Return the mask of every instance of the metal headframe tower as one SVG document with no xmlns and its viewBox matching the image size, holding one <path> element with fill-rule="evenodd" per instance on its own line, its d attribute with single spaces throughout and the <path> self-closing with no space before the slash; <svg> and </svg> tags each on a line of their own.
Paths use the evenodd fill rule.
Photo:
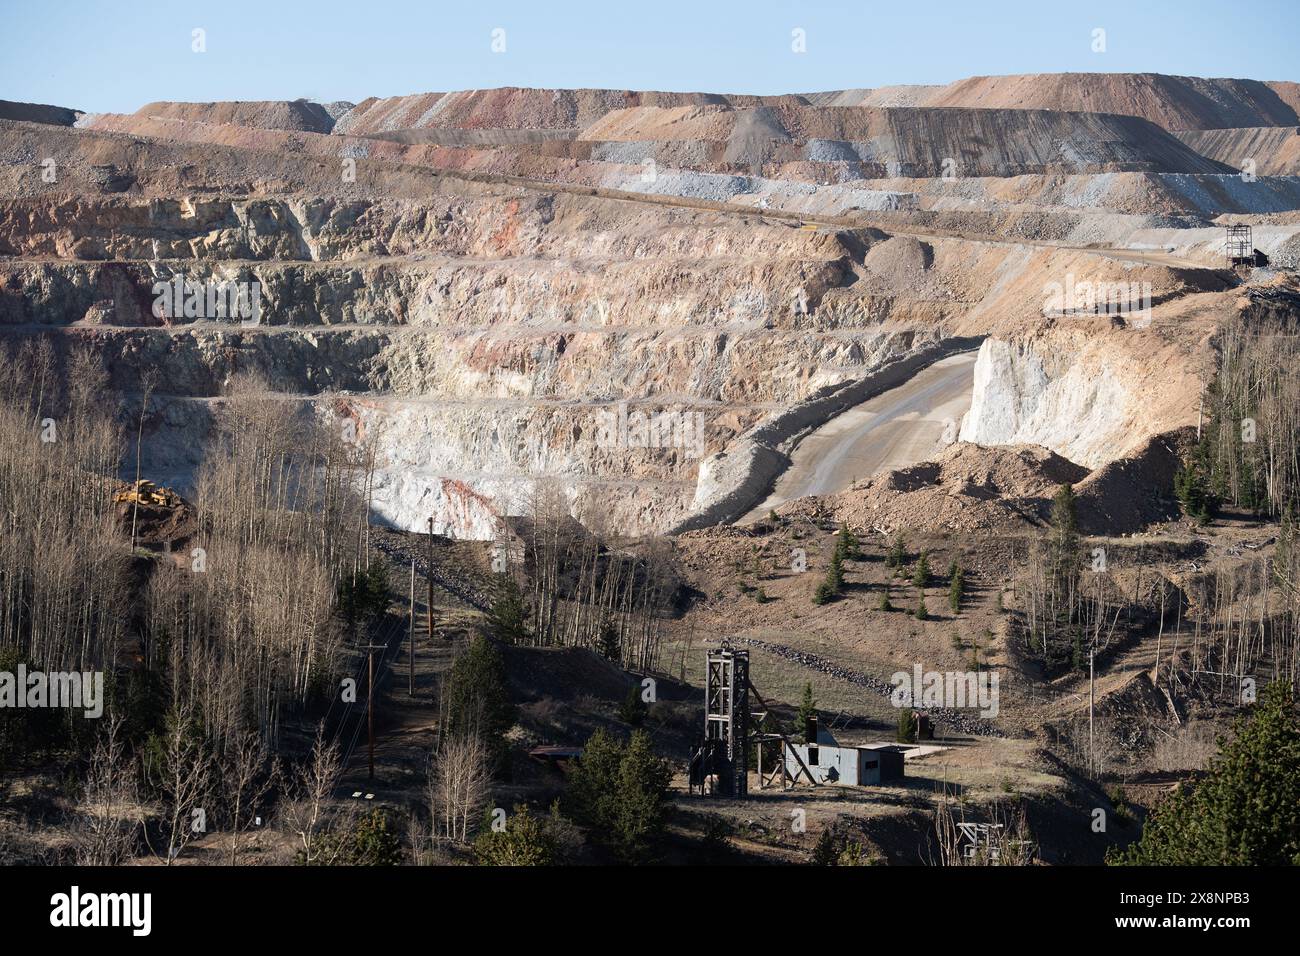
<svg viewBox="0 0 1300 956">
<path fill-rule="evenodd" d="M 763 719 L 770 709 L 749 678 L 749 652 L 735 649 L 725 640 L 720 647 L 707 652 L 706 667 L 705 740 L 693 751 L 688 770 L 689 785 L 692 792 L 706 793 L 712 784 L 712 792 L 719 796 L 742 799 L 748 795 L 748 747 L 755 747 L 760 789 L 765 789 L 779 778 L 785 789 L 804 776 L 815 786 L 817 782 L 784 733 L 762 732 Z M 764 745 L 780 740 L 784 748 L 774 767 L 763 768 Z M 788 752 L 799 769 L 792 774 L 787 767 L 785 756 Z M 763 709 L 755 714 L 750 711 L 751 693 Z"/>
<path fill-rule="evenodd" d="M 705 759 L 717 781 L 718 795 L 744 799 L 747 795 L 747 744 L 749 733 L 749 656 L 747 651 L 734 649 L 725 642 L 719 649 L 708 652 L 706 682 Z"/>
<path fill-rule="evenodd" d="M 1255 258 L 1252 231 L 1252 227 L 1248 225 L 1230 225 L 1226 227 L 1225 251 L 1229 267 L 1235 269 L 1242 266 L 1253 266 Z"/>
</svg>

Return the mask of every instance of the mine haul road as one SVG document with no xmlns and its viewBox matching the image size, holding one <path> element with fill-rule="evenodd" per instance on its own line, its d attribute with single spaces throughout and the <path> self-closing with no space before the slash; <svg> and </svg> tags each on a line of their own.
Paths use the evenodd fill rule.
<svg viewBox="0 0 1300 956">
<path fill-rule="evenodd" d="M 948 443 L 955 440 L 962 417 L 971 405 L 976 351 L 948 356 L 920 370 L 912 378 L 841 413 L 801 439 L 791 454 L 791 464 L 780 476 L 767 499 L 741 519 L 742 523 L 765 516 L 773 507 L 802 496 L 832 494 L 849 488 L 854 482 L 933 458 Z"/>
</svg>

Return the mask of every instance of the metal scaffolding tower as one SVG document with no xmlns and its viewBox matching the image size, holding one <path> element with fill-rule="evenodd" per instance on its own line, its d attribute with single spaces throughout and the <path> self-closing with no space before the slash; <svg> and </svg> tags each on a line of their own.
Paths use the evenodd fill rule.
<svg viewBox="0 0 1300 956">
<path fill-rule="evenodd" d="M 762 722 L 769 708 L 749 679 L 749 652 L 735 649 L 725 641 L 720 648 L 707 651 L 706 668 L 705 737 L 703 743 L 693 750 L 688 770 L 689 791 L 740 799 L 748 797 L 748 746 L 754 746 L 758 761 L 759 787 L 764 789 L 780 778 L 783 788 L 788 788 L 799 776 L 806 776 L 810 783 L 817 784 L 801 758 L 789 748 L 790 742 L 783 733 L 761 733 Z M 764 745 L 779 740 L 783 747 L 775 766 L 765 770 L 763 763 Z M 793 777 L 786 766 L 786 752 L 791 753 L 799 768 Z M 749 701 L 751 692 L 764 710 L 751 716 Z M 750 729 L 751 717 L 755 718 L 755 730 Z"/>
<path fill-rule="evenodd" d="M 1255 261 L 1255 252 L 1253 242 L 1252 229 L 1251 225 L 1231 225 L 1226 227 L 1225 250 L 1229 266 L 1234 269 L 1253 266 Z"/>
<path fill-rule="evenodd" d="M 715 779 L 718 795 L 743 799 L 747 794 L 747 749 L 749 713 L 749 656 L 747 651 L 735 650 L 725 643 L 720 649 L 708 652 L 706 680 L 705 761 Z"/>
</svg>

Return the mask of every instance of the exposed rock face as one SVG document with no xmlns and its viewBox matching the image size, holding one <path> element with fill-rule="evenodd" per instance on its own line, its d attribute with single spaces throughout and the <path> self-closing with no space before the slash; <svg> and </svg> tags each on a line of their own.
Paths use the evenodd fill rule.
<svg viewBox="0 0 1300 956">
<path fill-rule="evenodd" d="M 971 349 L 979 340 L 965 339 L 949 339 L 939 342 L 927 342 L 902 355 L 885 362 L 864 378 L 829 389 L 773 416 L 739 437 L 724 450 L 701 462 L 690 513 L 684 517 L 675 530 L 687 530 L 734 521 L 764 500 L 778 474 L 789 464 L 787 453 L 791 443 L 808 430 L 878 393 L 901 384 L 922 368 L 947 355 Z"/>
<path fill-rule="evenodd" d="M 990 338 L 984 343 L 977 358 L 972 406 L 962 423 L 959 440 L 991 445 L 1036 443 L 1088 468 L 1096 468 L 1142 445 L 1152 433 L 1171 430 L 1195 421 L 1199 379 L 1184 356 L 1174 362 L 1174 350 L 1154 332 L 1126 328 L 1104 332 L 1098 327 L 1104 320 L 1074 319 L 1075 327 L 1060 325 L 1044 333 L 1009 339 Z M 1169 364 L 1159 364 L 1162 355 L 1170 358 Z"/>
<path fill-rule="evenodd" d="M 705 104 L 749 105 L 802 101 L 797 97 L 766 97 L 704 93 L 683 93 L 600 89 L 559 90 L 506 87 L 499 89 L 420 94 L 364 100 L 338 122 L 336 133 L 364 136 L 398 130 L 436 128 L 481 129 L 581 129 L 612 110 L 643 105 L 663 107 Z"/>
<path fill-rule="evenodd" d="M 439 530 L 480 536 L 490 529 L 495 511 L 524 509 L 542 475 L 560 483 L 579 513 L 599 513 L 616 528 L 653 532 L 677 522 L 695 499 L 698 462 L 777 409 L 828 386 L 866 375 L 876 364 L 913 347 L 913 334 L 880 327 L 878 296 L 844 302 L 823 320 L 815 310 L 853 275 L 855 244 L 834 234 L 795 230 L 783 225 L 741 229 L 716 215 L 650 209 L 639 231 L 603 203 L 564 196 L 502 196 L 498 190 L 475 188 L 422 203 L 286 199 L 14 202 L 0 209 L 0 239 L 21 256 L 0 268 L 0 319 L 14 332 L 81 325 L 60 340 L 89 339 L 102 354 L 118 388 L 138 393 L 143 371 L 156 371 L 165 383 L 166 409 L 150 431 L 145 460 L 162 479 L 184 487 L 197 465 L 213 404 L 236 373 L 260 370 L 297 410 L 352 421 L 381 448 L 374 506 L 381 517 L 405 527 L 420 527 L 431 513 Z M 258 282 L 263 322 L 254 328 L 209 317 L 154 313 L 155 285 L 188 280 Z M 677 430 L 643 435 L 634 422 L 666 418 Z M 611 417 L 634 425 L 610 430 Z"/>
<path fill-rule="evenodd" d="M 690 106 L 671 108 L 640 107 L 611 112 L 582 130 L 580 141 L 625 144 L 616 154 L 607 147 L 592 158 L 614 158 L 624 162 L 639 162 L 648 157 L 672 165 L 683 165 L 681 156 L 666 145 L 688 140 L 699 158 L 745 166 L 804 160 L 859 163 L 862 178 L 901 176 L 929 177 L 1004 176 L 1054 172 L 1088 173 L 1134 171 L 1221 173 L 1231 170 L 1192 152 L 1155 124 L 1130 116 L 1041 110 L 933 109 L 921 108 L 768 106 L 745 109 Z"/>
</svg>

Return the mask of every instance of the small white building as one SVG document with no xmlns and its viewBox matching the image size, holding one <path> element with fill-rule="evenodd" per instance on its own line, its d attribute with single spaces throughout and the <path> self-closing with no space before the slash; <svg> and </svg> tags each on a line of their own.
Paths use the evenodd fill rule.
<svg viewBox="0 0 1300 956">
<path fill-rule="evenodd" d="M 816 744 L 803 744 L 789 743 L 783 749 L 787 774 L 797 780 L 805 767 L 817 783 L 843 785 L 882 785 L 904 778 L 904 757 L 907 747 L 889 743 L 881 743 L 859 746 L 841 746 L 830 732 L 820 727 L 815 727 Z"/>
</svg>

